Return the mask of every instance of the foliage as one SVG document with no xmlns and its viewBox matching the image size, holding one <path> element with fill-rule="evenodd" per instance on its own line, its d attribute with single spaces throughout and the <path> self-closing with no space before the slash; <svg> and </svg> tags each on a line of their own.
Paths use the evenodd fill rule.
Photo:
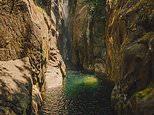
<svg viewBox="0 0 154 115">
<path fill-rule="evenodd" d="M 105 4 L 105 1 L 107 0 L 81 0 L 81 4 L 82 3 L 88 4 L 92 6 L 96 6 L 100 5 Z"/>
</svg>

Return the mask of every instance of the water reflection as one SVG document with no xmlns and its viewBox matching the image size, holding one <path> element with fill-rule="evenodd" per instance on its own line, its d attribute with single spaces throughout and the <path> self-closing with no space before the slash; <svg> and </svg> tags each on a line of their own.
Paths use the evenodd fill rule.
<svg viewBox="0 0 154 115">
<path fill-rule="evenodd" d="M 45 94 L 43 98 L 44 98 L 43 111 L 43 115 L 111 115 L 113 114 L 111 110 L 110 103 L 110 96 L 112 87 L 109 81 L 108 81 L 104 79 L 99 79 L 97 78 L 93 75 L 83 74 L 79 72 L 71 71 L 69 71 L 65 80 L 65 83 L 63 87 L 58 87 L 48 90 L 46 94 Z"/>
</svg>

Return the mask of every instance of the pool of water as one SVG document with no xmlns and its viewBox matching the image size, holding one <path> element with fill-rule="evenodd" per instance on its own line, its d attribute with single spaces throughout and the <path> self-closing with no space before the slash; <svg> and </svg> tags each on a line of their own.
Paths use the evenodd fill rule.
<svg viewBox="0 0 154 115">
<path fill-rule="evenodd" d="M 94 76 L 96 75 L 84 74 L 78 71 L 68 71 L 67 74 L 67 76 L 64 82 L 64 85 L 59 87 L 55 87 L 47 90 L 46 94 L 44 94 L 43 98 L 44 100 L 42 109 L 43 115 L 114 115 L 112 112 L 110 98 L 112 87 L 111 82 L 103 78 L 100 79 L 96 77 Z"/>
</svg>

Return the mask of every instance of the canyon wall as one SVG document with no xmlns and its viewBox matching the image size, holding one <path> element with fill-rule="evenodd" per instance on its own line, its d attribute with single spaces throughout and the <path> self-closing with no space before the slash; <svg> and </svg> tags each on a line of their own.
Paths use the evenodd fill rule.
<svg viewBox="0 0 154 115">
<path fill-rule="evenodd" d="M 120 0 L 116 1 L 112 0 L 107 0 L 107 15 L 106 40 L 107 58 L 106 62 L 107 64 L 106 71 L 111 80 L 115 81 L 115 86 L 112 93 L 112 101 L 114 109 L 118 112 L 117 114 L 121 115 L 125 114 L 125 115 L 129 114 L 140 115 L 150 115 L 154 114 L 153 108 L 154 102 L 154 80 L 154 39 L 154 2 L 151 0 L 139 0 L 135 1 L 129 0 Z"/>
<path fill-rule="evenodd" d="M 105 75 L 110 79 L 115 82 L 115 86 L 112 92 L 112 102 L 114 110 L 120 115 L 126 114 L 143 115 L 150 115 L 154 114 L 153 108 L 154 102 L 154 23 L 154 2 L 151 0 L 139 0 L 135 1 L 129 0 L 107 0 L 107 2 L 94 6 L 90 4 L 81 2 L 81 0 L 69 0 L 65 7 L 68 5 L 69 11 L 69 16 L 64 18 L 64 14 L 67 9 L 63 10 L 63 0 L 0 0 L 0 114 L 22 115 L 23 114 L 38 114 L 42 99 L 40 92 L 44 91 L 46 82 L 45 79 L 46 74 L 52 75 L 64 78 L 65 74 L 65 65 L 56 44 L 58 44 L 65 59 L 75 65 L 80 69 L 94 72 L 100 75 Z M 47 68 L 51 71 L 48 73 Z"/>
<path fill-rule="evenodd" d="M 71 38 L 70 39 L 71 47 L 70 45 L 71 52 L 70 50 L 70 55 L 71 59 L 70 59 L 73 64 L 78 66 L 78 68 L 101 74 L 103 74 L 105 70 L 104 71 L 105 63 L 105 18 L 104 19 L 105 13 L 105 3 L 102 2 L 100 5 L 95 6 L 91 6 L 90 4 L 82 2 L 79 0 L 75 0 L 73 1 L 69 1 L 69 10 L 70 14 L 69 18 L 70 22 L 69 28 L 70 32 L 69 33 Z"/>
<path fill-rule="evenodd" d="M 70 0 L 69 3 L 69 13 L 70 11 L 69 19 L 70 23 L 69 25 L 70 45 L 70 59 L 73 64 L 78 66 L 82 71 L 82 69 L 99 73 L 104 74 L 115 83 L 115 86 L 112 93 L 112 103 L 114 108 L 117 113 L 121 115 L 126 114 L 132 114 L 137 115 L 141 114 L 146 115 L 150 115 L 154 113 L 152 109 L 154 101 L 153 102 L 154 90 L 153 86 L 154 82 L 153 80 L 154 74 L 154 37 L 154 4 L 152 0 L 140 0 L 136 1 L 126 0 L 106 0 L 106 8 L 103 4 L 96 7 L 90 6 L 89 3 L 84 3 L 78 0 Z"/>
<path fill-rule="evenodd" d="M 41 0 L 0 0 L 0 64 L 1 62 L 0 71 L 0 114 L 7 114 L 16 115 L 29 114 L 33 111 L 34 114 L 38 114 L 38 109 L 41 104 L 41 97 L 40 93 L 45 89 L 45 79 L 47 67 L 50 61 L 50 66 L 59 70 L 57 74 L 63 77 L 65 76 L 65 65 L 59 52 L 57 48 L 57 33 L 61 28 L 61 22 L 63 19 L 63 0 L 45 0 L 47 1 Z"/>
</svg>

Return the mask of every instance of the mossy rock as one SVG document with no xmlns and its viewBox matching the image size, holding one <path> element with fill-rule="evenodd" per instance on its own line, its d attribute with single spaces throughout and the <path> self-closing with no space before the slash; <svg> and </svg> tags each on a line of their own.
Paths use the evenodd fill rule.
<svg viewBox="0 0 154 115">
<path fill-rule="evenodd" d="M 136 93 L 135 96 L 137 100 L 137 102 L 145 101 L 150 99 L 153 98 L 154 94 L 154 88 L 149 88 L 151 87 L 147 88 L 143 90 Z"/>
</svg>

